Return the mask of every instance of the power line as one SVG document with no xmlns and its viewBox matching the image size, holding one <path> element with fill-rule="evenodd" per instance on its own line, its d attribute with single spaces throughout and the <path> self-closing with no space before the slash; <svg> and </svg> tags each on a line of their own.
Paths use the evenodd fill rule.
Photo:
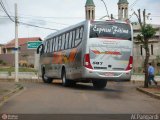
<svg viewBox="0 0 160 120">
<path fill-rule="evenodd" d="M 19 16 L 20 19 L 26 19 L 30 20 L 39 21 L 50 23 L 60 24 L 61 25 L 66 25 L 64 26 L 68 25 L 68 24 L 56 22 L 46 20 L 40 19 L 35 19 L 24 17 Z M 7 17 L 8 19 L 8 16 L 0 16 L 1 17 Z M 16 16 L 10 16 L 14 18 Z"/>
<path fill-rule="evenodd" d="M 6 0 L 4 0 L 5 3 L 7 7 L 10 14 L 11 14 L 11 12 L 8 4 Z"/>
<path fill-rule="evenodd" d="M 18 23 L 24 25 L 34 27 L 45 29 L 52 30 L 54 30 L 59 31 L 57 29 L 47 28 L 48 27 L 43 27 L 36 25 L 34 25 L 22 22 L 18 21 Z M 1 6 L 4 11 L 10 20 L 15 23 L 15 22 L 8 13 L 4 5 L 2 0 L 0 2 L 0 4 Z M 15 17 L 14 16 L 14 18 L 15 18 Z"/>
<path fill-rule="evenodd" d="M 3 10 L 12 22 L 15 22 L 10 16 L 7 11 L 4 5 L 2 0 L 0 2 L 0 4 Z"/>
<path fill-rule="evenodd" d="M 138 1 L 139 0 L 136 0 L 129 6 L 130 10 L 135 6 Z"/>
<path fill-rule="evenodd" d="M 64 26 L 68 25 L 68 24 L 56 22 L 46 20 L 40 19 L 35 19 L 23 17 L 19 16 L 19 18 L 23 19 L 27 19 L 36 21 L 40 21 L 49 23 L 53 23 L 62 25 L 66 25 Z"/>
<path fill-rule="evenodd" d="M 61 17 L 51 16 L 38 16 L 30 15 L 18 14 L 22 17 L 29 18 L 40 18 L 53 19 L 76 19 L 85 18 L 80 16 L 76 17 L 68 17 L 70 16 L 66 17 L 63 17 L 59 16 Z"/>
<path fill-rule="evenodd" d="M 58 31 L 58 29 L 55 29 L 44 27 L 39 26 L 26 23 L 22 22 L 17 22 L 23 25 L 34 27 L 41 28 L 45 29 Z"/>
</svg>

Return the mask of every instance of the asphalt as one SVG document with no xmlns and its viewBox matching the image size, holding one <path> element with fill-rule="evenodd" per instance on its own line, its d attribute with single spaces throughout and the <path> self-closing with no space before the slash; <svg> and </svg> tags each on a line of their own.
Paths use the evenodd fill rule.
<svg viewBox="0 0 160 120">
<path fill-rule="evenodd" d="M 2 103 L 5 103 L 9 98 L 10 97 L 14 94 L 23 89 L 23 87 L 20 83 L 16 83 L 13 81 L 0 80 L 0 106 L 4 104 Z M 160 100 L 160 81 L 156 87 L 156 85 L 152 85 L 147 88 L 145 88 L 142 86 L 137 86 L 137 90 L 143 93 L 155 98 Z"/>
<path fill-rule="evenodd" d="M 11 82 L 7 81 L 0 80 L 0 106 L 1 106 L 13 95 L 24 88 L 23 87 L 21 84 L 13 82 L 9 81 Z"/>
</svg>

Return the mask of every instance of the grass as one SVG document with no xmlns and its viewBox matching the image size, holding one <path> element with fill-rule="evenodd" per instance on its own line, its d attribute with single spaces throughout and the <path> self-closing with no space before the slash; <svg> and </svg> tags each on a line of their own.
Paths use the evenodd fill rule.
<svg viewBox="0 0 160 120">
<path fill-rule="evenodd" d="M 15 71 L 15 68 L 13 67 L 0 67 L 0 72 L 9 72 L 10 73 Z M 32 68 L 30 68 L 20 67 L 19 70 L 19 72 L 36 72 L 38 71 Z"/>
</svg>

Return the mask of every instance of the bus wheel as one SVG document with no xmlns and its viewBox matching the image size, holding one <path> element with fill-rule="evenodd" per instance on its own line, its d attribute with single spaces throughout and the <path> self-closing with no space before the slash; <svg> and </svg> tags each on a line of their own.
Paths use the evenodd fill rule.
<svg viewBox="0 0 160 120">
<path fill-rule="evenodd" d="M 45 73 L 45 69 L 43 69 L 42 72 L 42 79 L 44 83 L 52 83 L 53 79 L 46 76 Z"/>
<path fill-rule="evenodd" d="M 62 72 L 62 85 L 65 86 L 69 86 L 70 84 L 70 80 L 66 79 L 66 73 L 64 69 Z"/>
<path fill-rule="evenodd" d="M 107 81 L 108 80 L 93 80 L 92 82 L 94 87 L 98 89 L 102 89 L 106 87 Z"/>
</svg>

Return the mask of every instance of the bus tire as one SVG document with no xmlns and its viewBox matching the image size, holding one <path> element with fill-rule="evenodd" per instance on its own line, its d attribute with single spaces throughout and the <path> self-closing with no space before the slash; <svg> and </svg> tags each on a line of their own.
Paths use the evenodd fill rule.
<svg viewBox="0 0 160 120">
<path fill-rule="evenodd" d="M 45 69 L 43 67 L 42 74 L 42 79 L 44 83 L 52 83 L 53 79 L 46 76 L 45 73 Z"/>
<path fill-rule="evenodd" d="M 66 78 L 66 73 L 64 68 L 62 71 L 61 79 L 62 77 L 62 85 L 64 86 L 68 86 L 69 84 L 69 82 Z"/>
<path fill-rule="evenodd" d="M 94 87 L 97 89 L 101 89 L 105 88 L 107 84 L 107 80 L 93 80 L 92 82 Z"/>
</svg>

